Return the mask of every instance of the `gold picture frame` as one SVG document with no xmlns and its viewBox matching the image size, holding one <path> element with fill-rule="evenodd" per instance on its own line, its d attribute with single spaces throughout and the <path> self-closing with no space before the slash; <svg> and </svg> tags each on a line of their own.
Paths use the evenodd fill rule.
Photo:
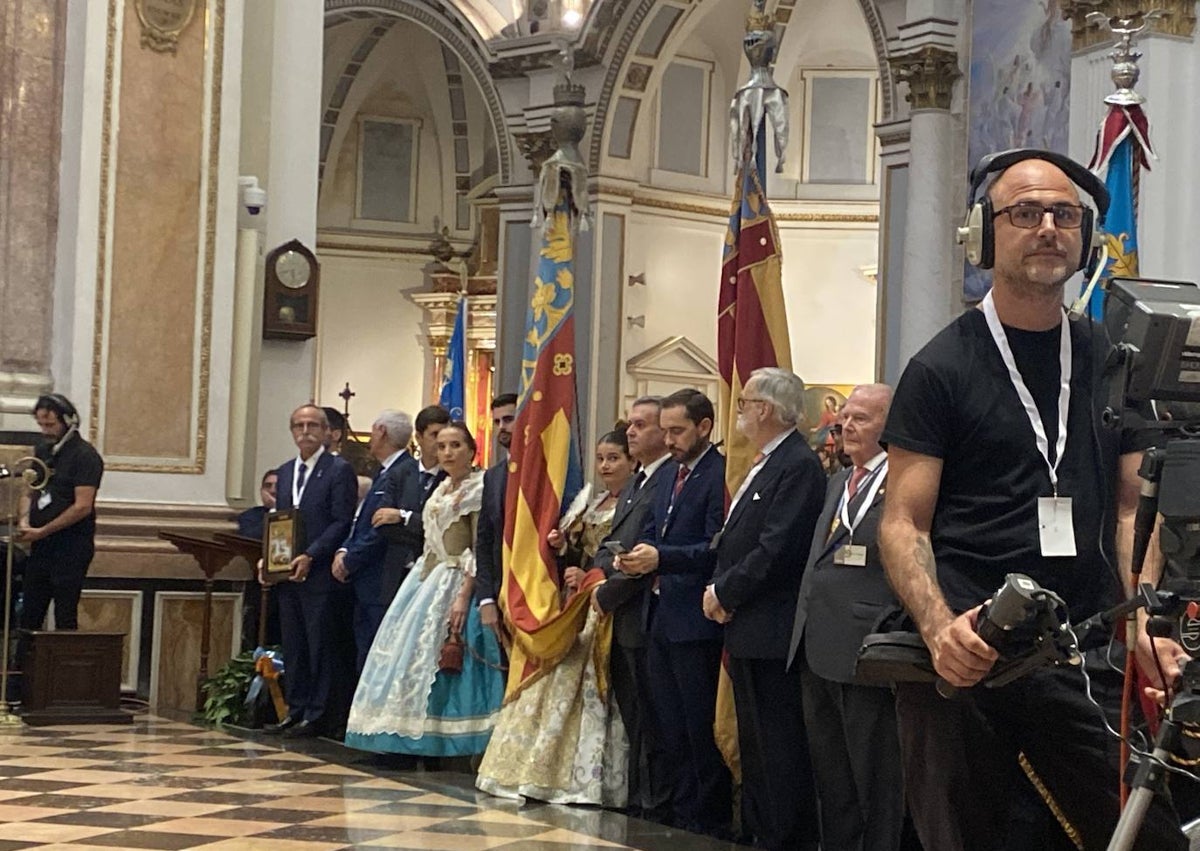
<svg viewBox="0 0 1200 851">
<path fill-rule="evenodd" d="M 269 583 L 281 581 L 288 577 L 292 570 L 291 563 L 299 552 L 303 540 L 301 515 L 297 509 L 271 512 L 266 517 L 263 542 L 263 571 Z"/>
</svg>

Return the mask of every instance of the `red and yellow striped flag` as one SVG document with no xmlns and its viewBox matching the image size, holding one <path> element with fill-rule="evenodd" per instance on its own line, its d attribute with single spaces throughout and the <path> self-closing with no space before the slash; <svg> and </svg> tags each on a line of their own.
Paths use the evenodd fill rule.
<svg viewBox="0 0 1200 851">
<path fill-rule="evenodd" d="M 591 571 L 581 589 L 561 603 L 556 556 L 545 539 L 558 523 L 561 514 L 582 484 L 575 420 L 576 404 L 573 299 L 573 205 L 568 190 L 562 189 L 544 232 L 537 275 L 526 322 L 521 382 L 509 464 L 503 558 L 504 566 L 500 603 L 512 636 L 506 700 L 510 700 L 568 653 L 586 619 L 591 590 L 603 577 L 601 570 Z"/>
<path fill-rule="evenodd" d="M 765 196 L 766 136 L 765 122 L 758 126 L 753 149 L 748 149 L 739 168 L 724 249 L 718 305 L 718 358 L 721 380 L 718 414 L 725 442 L 727 499 L 736 492 L 752 463 L 757 450 L 737 429 L 737 398 L 753 370 L 773 366 L 791 369 L 791 353 L 781 275 L 781 254 L 777 226 Z M 735 779 L 741 779 L 734 698 L 725 658 L 719 676 L 714 738 Z"/>
</svg>

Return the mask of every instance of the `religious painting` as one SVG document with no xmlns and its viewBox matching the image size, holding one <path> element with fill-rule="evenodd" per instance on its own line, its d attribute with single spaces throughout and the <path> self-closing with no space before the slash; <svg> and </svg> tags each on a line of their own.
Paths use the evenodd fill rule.
<svg viewBox="0 0 1200 851">
<path fill-rule="evenodd" d="M 972 36 L 968 86 L 969 110 L 968 168 L 988 153 L 1014 148 L 1040 148 L 1068 154 L 1071 47 L 1070 22 L 1063 20 L 1060 0 L 978 0 L 972 6 Z M 964 297 L 971 302 L 981 300 L 990 287 L 990 272 L 967 265 L 964 278 Z"/>
<path fill-rule="evenodd" d="M 269 583 L 277 582 L 287 578 L 291 571 L 291 563 L 299 553 L 302 541 L 302 528 L 301 517 L 297 509 L 271 512 L 267 516 L 264 537 L 263 568 Z"/>
</svg>

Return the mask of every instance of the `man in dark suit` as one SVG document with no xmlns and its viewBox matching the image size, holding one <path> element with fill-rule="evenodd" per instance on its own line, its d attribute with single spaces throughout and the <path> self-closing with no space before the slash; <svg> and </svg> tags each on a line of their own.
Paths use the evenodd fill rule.
<svg viewBox="0 0 1200 851">
<path fill-rule="evenodd" d="M 503 542 L 505 522 L 505 505 L 508 474 L 508 450 L 511 443 L 517 400 L 516 394 L 503 394 L 493 399 L 491 406 L 493 430 L 502 451 L 497 462 L 485 472 L 482 499 L 482 509 L 478 522 L 476 537 L 476 573 L 474 594 L 479 610 L 481 623 L 495 632 L 499 641 L 501 626 L 497 604 L 503 577 Z"/>
<path fill-rule="evenodd" d="M 842 410 L 843 442 L 854 465 L 832 477 L 815 533 L 796 611 L 788 664 L 801 673 L 804 711 L 813 765 L 820 790 L 822 847 L 834 849 L 852 848 L 864 851 L 896 851 L 900 848 L 904 814 L 904 791 L 894 698 L 890 688 L 856 684 L 854 674 L 858 649 L 883 612 L 899 606 L 885 576 L 876 540 L 886 487 L 887 457 L 879 442 L 892 395 L 888 385 L 876 384 L 856 386 Z"/>
<path fill-rule="evenodd" d="M 614 694 L 629 741 L 629 805 L 632 812 L 658 821 L 668 817 L 671 797 L 669 757 L 663 749 L 653 710 L 647 661 L 646 612 L 652 580 L 644 575 L 626 575 L 615 568 L 612 550 L 601 547 L 593 563 L 603 569 L 608 579 L 593 591 L 592 603 L 598 614 L 613 613 L 613 635 L 610 672 Z M 660 423 L 662 397 L 648 396 L 635 400 L 630 409 L 626 435 L 631 455 L 642 466 L 620 495 L 608 540 L 619 542 L 626 550 L 637 544 L 658 492 L 670 486 L 671 460 Z"/>
<path fill-rule="evenodd" d="M 724 637 L 735 702 L 742 773 L 742 826 L 758 847 L 779 851 L 817 848 L 818 834 L 815 792 L 802 713 L 799 674 L 787 672 L 788 635 L 781 627 L 793 617 L 815 522 L 821 510 L 826 481 L 820 462 L 796 428 L 803 414 L 805 383 L 785 368 L 755 369 L 737 398 L 737 428 L 759 452 L 732 499 L 728 516 L 716 542 L 717 566 L 703 599 L 704 612 L 711 620 L 726 624 Z"/>
<path fill-rule="evenodd" d="M 276 586 L 283 638 L 283 651 L 288 671 L 287 686 L 288 716 L 267 730 L 295 737 L 315 736 L 328 700 L 332 673 L 329 658 L 330 597 L 334 582 L 331 567 L 334 552 L 349 532 L 357 501 L 357 481 L 351 465 L 323 449 L 329 428 L 324 411 L 315 405 L 303 405 L 291 414 L 290 429 L 300 455 L 278 466 L 277 510 L 299 509 L 303 533 L 299 554 L 292 559 L 290 576 Z"/>
<path fill-rule="evenodd" d="M 237 518 L 237 534 L 243 536 L 261 540 L 263 536 L 265 516 L 275 508 L 276 500 L 277 474 L 276 470 L 268 470 L 263 476 L 260 483 L 260 505 L 249 508 L 240 513 Z"/>
<path fill-rule="evenodd" d="M 381 586 L 387 542 L 372 524 L 373 515 L 385 496 L 384 481 L 394 464 L 415 463 L 405 450 L 412 436 L 413 426 L 409 415 L 401 411 L 387 410 L 379 415 L 372 426 L 368 447 L 369 454 L 382 465 L 356 515 L 349 534 L 333 558 L 332 573 L 337 581 L 350 584 L 354 592 L 354 634 L 357 651 L 356 670 L 361 673 L 376 633 L 386 611 Z"/>
<path fill-rule="evenodd" d="M 421 455 L 417 460 L 406 454 L 389 468 L 383 484 L 384 495 L 370 521 L 387 543 L 381 582 L 381 603 L 387 609 L 415 560 L 422 554 L 424 545 L 423 508 L 429 497 L 445 477 L 437 458 L 436 438 L 442 427 L 450 422 L 450 414 L 438 404 L 421 409 L 415 420 L 415 438 Z"/>
<path fill-rule="evenodd" d="M 641 574 L 656 572 L 649 608 L 648 670 L 665 749 L 675 761 L 672 806 L 676 823 L 689 831 L 720 835 L 727 832 L 731 817 L 731 778 L 714 741 L 713 726 L 722 647 L 722 627 L 705 618 L 700 604 L 715 562 L 709 544 L 720 529 L 724 515 L 724 459 L 709 441 L 715 416 L 712 402 L 697 390 L 681 390 L 662 400 L 661 423 L 673 461 L 667 486 L 659 491 L 638 545 L 614 561 L 622 573 Z"/>
</svg>

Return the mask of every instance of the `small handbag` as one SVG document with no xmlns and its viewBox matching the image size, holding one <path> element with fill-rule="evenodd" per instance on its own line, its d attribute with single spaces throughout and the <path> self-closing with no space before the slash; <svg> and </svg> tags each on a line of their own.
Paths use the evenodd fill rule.
<svg viewBox="0 0 1200 851">
<path fill-rule="evenodd" d="M 464 644 L 460 633 L 450 630 L 440 650 L 438 662 L 438 670 L 443 673 L 452 674 L 462 673 L 464 657 Z"/>
</svg>

